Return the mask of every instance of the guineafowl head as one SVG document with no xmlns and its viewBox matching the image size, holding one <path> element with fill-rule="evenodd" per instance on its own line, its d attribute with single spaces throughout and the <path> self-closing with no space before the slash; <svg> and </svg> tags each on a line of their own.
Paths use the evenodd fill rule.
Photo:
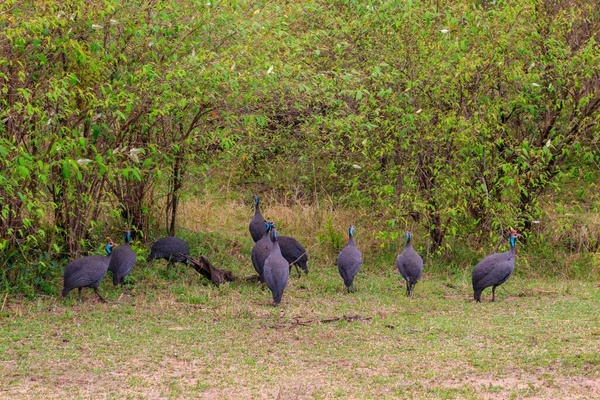
<svg viewBox="0 0 600 400">
<path fill-rule="evenodd" d="M 254 195 L 253 200 L 254 198 L 255 206 L 257 206 L 259 205 L 259 197 L 256 195 Z"/>
<path fill-rule="evenodd" d="M 516 243 L 516 238 L 520 236 L 512 227 L 510 230 L 511 234 L 510 235 L 510 242 L 511 248 L 514 248 Z"/>
<path fill-rule="evenodd" d="M 270 221 L 265 221 L 266 231 L 266 232 L 270 232 L 270 230 L 274 227 L 274 223 Z"/>
<path fill-rule="evenodd" d="M 130 230 L 127 230 L 124 234 L 124 241 L 125 243 L 129 243 L 131 240 L 131 234 Z"/>
<path fill-rule="evenodd" d="M 405 234 L 405 239 L 406 237 L 407 242 L 410 242 L 412 238 L 412 233 L 409 231 L 408 230 Z"/>
<path fill-rule="evenodd" d="M 352 238 L 353 236 L 353 235 L 355 228 L 352 224 L 349 228 L 349 237 Z"/>
<path fill-rule="evenodd" d="M 112 249 L 115 245 L 109 237 L 107 245 L 105 246 L 105 250 L 107 254 L 111 254 L 112 250 Z"/>
</svg>

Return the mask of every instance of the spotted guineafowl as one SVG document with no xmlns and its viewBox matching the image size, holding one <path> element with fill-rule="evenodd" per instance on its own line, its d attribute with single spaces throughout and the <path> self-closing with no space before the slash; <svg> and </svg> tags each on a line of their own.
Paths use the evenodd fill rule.
<svg viewBox="0 0 600 400">
<path fill-rule="evenodd" d="M 153 243 L 150 253 L 146 260 L 148 262 L 154 259 L 164 259 L 168 261 L 168 267 L 177 262 L 187 263 L 187 259 L 182 255 L 189 255 L 189 247 L 187 243 L 181 239 L 171 236 L 162 238 Z"/>
<path fill-rule="evenodd" d="M 123 279 L 131 272 L 136 262 L 136 253 L 131 249 L 130 245 L 131 235 L 130 231 L 126 231 L 124 237 L 125 243 L 113 249 L 111 259 L 108 268 L 108 270 L 112 272 L 113 281 L 113 285 L 116 286 L 123 283 Z"/>
<path fill-rule="evenodd" d="M 308 260 L 308 255 L 305 249 L 295 238 L 287 236 L 278 236 L 278 240 L 280 247 L 281 252 L 283 256 L 288 262 L 291 270 L 292 266 L 295 266 L 299 278 L 301 274 L 298 268 L 299 267 L 308 275 L 308 268 L 307 264 Z"/>
<path fill-rule="evenodd" d="M 254 215 L 249 224 L 249 230 L 253 239 L 255 243 L 259 241 L 263 236 L 265 231 L 265 219 L 262 214 L 260 210 L 259 203 L 259 197 L 255 195 L 254 197 L 255 207 L 255 211 Z"/>
<path fill-rule="evenodd" d="M 251 253 L 252 263 L 256 271 L 259 275 L 260 281 L 264 283 L 263 273 L 264 265 L 265 261 L 269 255 L 271 250 L 272 244 L 269 233 L 274 226 L 273 222 L 265 222 L 265 231 L 262 238 L 256 242 L 253 248 Z"/>
<path fill-rule="evenodd" d="M 78 299 L 81 300 L 81 293 L 83 287 L 92 288 L 103 303 L 107 301 L 98 293 L 98 288 L 103 278 L 107 272 L 113 247 L 115 246 L 113 242 L 109 240 L 105 248 L 107 256 L 98 255 L 94 255 L 81 258 L 72 261 L 66 266 L 64 274 L 64 285 L 61 296 L 66 297 L 70 291 L 76 288 L 78 289 Z"/>
<path fill-rule="evenodd" d="M 507 252 L 493 254 L 486 257 L 477 264 L 473 270 L 472 275 L 472 282 L 474 293 L 474 298 L 477 302 L 481 302 L 481 295 L 484 289 L 491 286 L 492 288 L 492 302 L 495 301 L 495 288 L 508 280 L 514 270 L 516 253 L 516 238 L 520 235 L 513 229 L 511 229 L 510 242 L 511 247 Z"/>
<path fill-rule="evenodd" d="M 340 274 L 349 293 L 355 291 L 353 283 L 355 275 L 358 273 L 362 264 L 362 255 L 360 251 L 356 246 L 353 235 L 355 229 L 354 226 L 350 226 L 348 233 L 349 235 L 349 239 L 345 247 L 339 252 L 337 259 L 338 269 Z"/>
<path fill-rule="evenodd" d="M 274 304 L 276 306 L 280 303 L 289 278 L 289 265 L 285 258 L 282 255 L 279 244 L 276 230 L 274 227 L 271 231 L 271 236 L 272 246 L 269 255 L 265 261 L 263 273 L 265 281 L 272 293 Z"/>
<path fill-rule="evenodd" d="M 397 258 L 396 265 L 402 277 L 406 280 L 407 296 L 412 296 L 414 287 L 421 277 L 423 269 L 423 261 L 420 255 L 413 249 L 411 242 L 412 236 L 411 232 L 406 232 L 405 236 L 406 238 L 406 243 L 403 251 Z"/>
</svg>

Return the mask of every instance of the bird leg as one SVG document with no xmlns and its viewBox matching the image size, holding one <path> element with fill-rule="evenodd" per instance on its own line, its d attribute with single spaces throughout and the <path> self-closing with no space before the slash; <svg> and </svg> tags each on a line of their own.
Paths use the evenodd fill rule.
<svg viewBox="0 0 600 400">
<path fill-rule="evenodd" d="M 495 302 L 495 290 L 497 286 L 495 285 L 493 286 L 492 287 L 492 292 L 493 296 L 492 298 L 492 302 Z"/>
<path fill-rule="evenodd" d="M 82 289 L 81 287 L 79 288 L 78 289 L 78 301 L 80 302 L 82 301 L 81 297 Z"/>
<path fill-rule="evenodd" d="M 94 291 L 102 302 L 105 303 L 107 303 L 106 299 L 103 298 L 100 294 L 97 288 L 94 288 Z"/>
<path fill-rule="evenodd" d="M 294 264 L 298 277 L 299 278 L 301 277 L 301 273 L 300 269 L 297 264 Z"/>
</svg>

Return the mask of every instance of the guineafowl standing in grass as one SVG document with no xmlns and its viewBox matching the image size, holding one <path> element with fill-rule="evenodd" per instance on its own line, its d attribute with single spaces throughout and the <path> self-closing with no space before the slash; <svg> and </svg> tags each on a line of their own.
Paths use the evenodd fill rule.
<svg viewBox="0 0 600 400">
<path fill-rule="evenodd" d="M 406 280 L 407 296 L 412 296 L 414 287 L 421 277 L 423 269 L 423 261 L 421 257 L 414 249 L 411 244 L 412 236 L 411 232 L 405 232 L 406 243 L 403 252 L 396 258 L 396 265 L 402 277 Z"/>
<path fill-rule="evenodd" d="M 72 289 L 78 288 L 78 299 L 81 300 L 81 293 L 83 287 L 92 288 L 103 303 L 107 301 L 98 293 L 98 288 L 103 278 L 107 272 L 111 257 L 112 250 L 115 245 L 110 239 L 105 248 L 107 256 L 98 255 L 94 255 L 81 258 L 74 260 L 67 265 L 64 274 L 64 285 L 61 296 L 66 297 Z"/>
<path fill-rule="evenodd" d="M 484 289 L 491 286 L 492 288 L 492 302 L 495 301 L 495 288 L 508 280 L 514 270 L 516 253 L 516 239 L 520 235 L 512 228 L 509 242 L 511 247 L 508 251 L 501 253 L 497 253 L 487 256 L 476 265 L 472 273 L 472 282 L 474 293 L 474 298 L 477 302 L 481 302 L 481 295 Z"/>
<path fill-rule="evenodd" d="M 308 255 L 305 249 L 295 238 L 289 236 L 285 236 L 281 235 L 283 236 L 278 236 L 278 240 L 283 257 L 288 261 L 290 270 L 290 272 L 293 265 L 295 267 L 299 278 L 301 274 L 298 268 L 299 267 L 308 275 L 308 268 L 307 264 L 308 260 Z"/>
<path fill-rule="evenodd" d="M 255 207 L 255 211 L 254 215 L 249 224 L 249 230 L 253 239 L 255 243 L 259 241 L 262 238 L 265 231 L 265 219 L 261 213 L 259 205 L 259 197 L 255 195 L 254 197 Z"/>
<path fill-rule="evenodd" d="M 272 294 L 274 305 L 277 306 L 281 301 L 283 293 L 287 285 L 289 277 L 289 265 L 286 259 L 282 255 L 280 248 L 276 229 L 272 227 L 270 237 L 272 244 L 270 253 L 266 260 L 265 260 L 263 273 L 264 279 Z"/>
<path fill-rule="evenodd" d="M 173 236 L 168 236 L 163 238 L 162 238 L 153 243 L 150 253 L 146 260 L 148 262 L 154 259 L 164 259 L 168 261 L 168 267 L 177 262 L 187 263 L 187 259 L 183 255 L 189 255 L 189 247 L 187 243 L 181 239 Z"/>
<path fill-rule="evenodd" d="M 136 253 L 131 249 L 130 245 L 131 235 L 130 231 L 126 231 L 124 237 L 125 243 L 113 249 L 111 259 L 108 268 L 112 272 L 113 280 L 113 285 L 116 286 L 123 283 L 123 279 L 131 272 L 136 262 Z"/>
<path fill-rule="evenodd" d="M 357 274 L 362 264 L 362 255 L 360 251 L 356 246 L 353 236 L 355 228 L 354 226 L 350 226 L 348 233 L 349 233 L 349 239 L 346 245 L 338 255 L 337 261 L 339 272 L 344 281 L 345 286 L 347 287 L 348 293 L 356 291 L 355 290 L 353 283 L 355 275 Z"/>
<path fill-rule="evenodd" d="M 270 231 L 274 226 L 273 222 L 265 222 L 265 231 L 262 238 L 256 242 L 253 248 L 251 253 L 252 263 L 256 271 L 259 275 L 260 281 L 264 282 L 263 272 L 264 266 L 265 261 L 270 254 L 272 244 L 270 236 Z"/>
</svg>

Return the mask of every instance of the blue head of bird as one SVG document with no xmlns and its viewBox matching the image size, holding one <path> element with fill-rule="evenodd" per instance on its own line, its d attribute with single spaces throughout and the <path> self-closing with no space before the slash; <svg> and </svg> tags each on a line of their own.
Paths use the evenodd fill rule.
<svg viewBox="0 0 600 400">
<path fill-rule="evenodd" d="M 255 205 L 258 206 L 259 204 L 259 197 L 256 195 L 254 195 L 253 200 L 254 198 Z"/>
<path fill-rule="evenodd" d="M 109 238 L 107 245 L 105 246 L 105 250 L 107 254 L 111 254 L 112 250 L 112 249 L 115 245 Z"/>
<path fill-rule="evenodd" d="M 125 243 L 129 243 L 131 239 L 131 232 L 128 230 L 127 230 L 124 235 L 124 239 Z"/>
<path fill-rule="evenodd" d="M 273 241 L 277 241 L 277 231 L 274 226 L 273 224 L 271 231 L 271 240 Z"/>
<path fill-rule="evenodd" d="M 349 228 L 348 234 L 349 232 L 349 237 L 351 237 L 352 239 L 355 228 L 352 224 Z"/>
<path fill-rule="evenodd" d="M 405 237 L 408 243 L 412 238 L 412 235 L 410 231 L 408 231 L 405 233 Z"/>
<path fill-rule="evenodd" d="M 269 221 L 265 221 L 266 232 L 270 232 L 271 229 L 275 226 L 273 222 Z"/>
<path fill-rule="evenodd" d="M 511 229 L 510 242 L 511 248 L 514 248 L 516 243 L 516 238 L 517 238 L 521 235 L 515 231 L 512 227 Z"/>
</svg>

